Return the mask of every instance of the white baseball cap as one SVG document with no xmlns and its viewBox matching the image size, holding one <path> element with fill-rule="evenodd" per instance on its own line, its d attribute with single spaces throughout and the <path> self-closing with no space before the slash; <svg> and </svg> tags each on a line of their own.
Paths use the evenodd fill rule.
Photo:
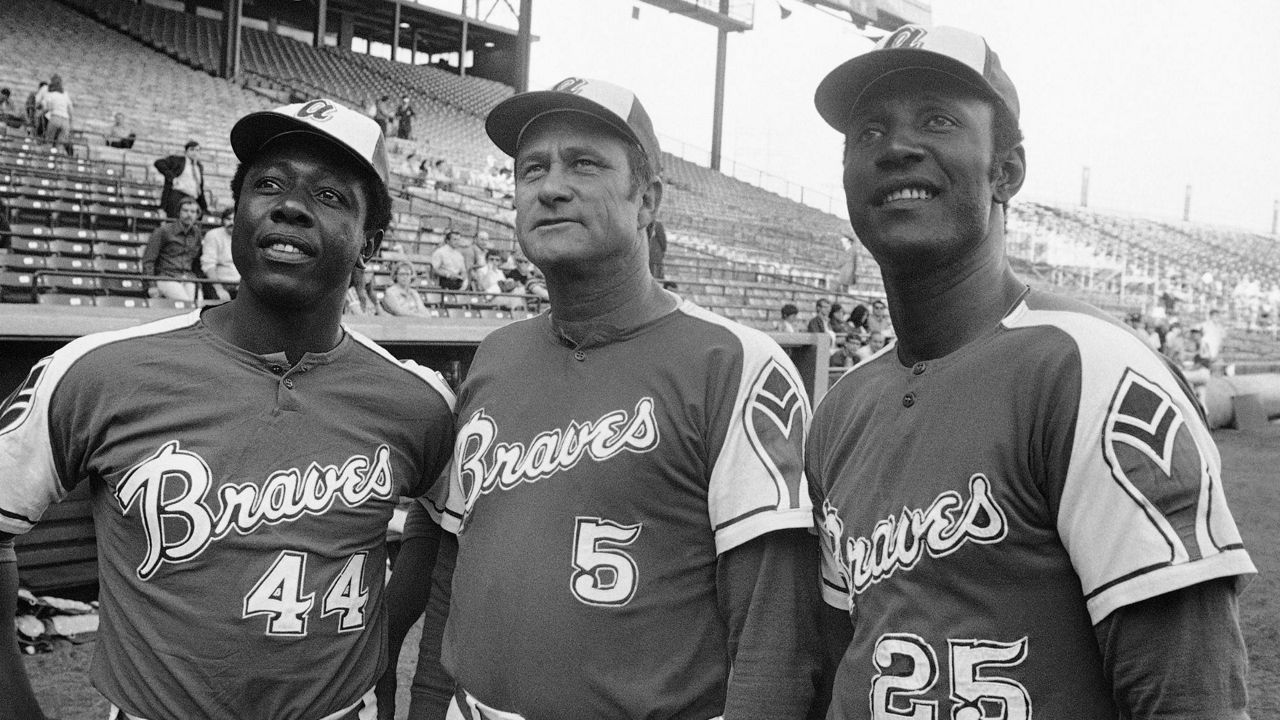
<svg viewBox="0 0 1280 720">
<path fill-rule="evenodd" d="M 570 77 L 561 81 L 548 90 L 522 93 L 506 99 L 493 108 L 486 120 L 486 131 L 497 147 L 514 159 L 522 133 L 535 120 L 549 113 L 567 111 L 579 112 L 600 119 L 643 150 L 654 173 L 661 174 L 660 147 L 647 111 L 632 91 L 605 81 L 586 78 Z"/>
<path fill-rule="evenodd" d="M 239 160 L 249 163 L 271 141 L 284 135 L 298 133 L 315 135 L 345 151 L 378 180 L 384 193 L 387 189 L 389 165 L 383 135 L 377 123 L 367 116 L 328 99 L 315 99 L 305 102 L 288 105 L 271 110 L 251 113 L 238 120 L 231 130 L 230 139 L 233 151 Z"/>
<path fill-rule="evenodd" d="M 891 74 L 906 70 L 927 70 L 945 74 L 972 87 L 994 102 L 997 108 L 1007 113 L 1017 127 L 1020 109 L 1016 88 L 1001 66 L 998 57 L 982 36 L 959 28 L 940 26 L 905 25 L 881 39 L 872 50 L 847 61 L 834 69 L 820 82 L 815 94 L 815 106 L 828 125 L 843 133 L 850 112 L 865 91 L 879 80 Z"/>
</svg>

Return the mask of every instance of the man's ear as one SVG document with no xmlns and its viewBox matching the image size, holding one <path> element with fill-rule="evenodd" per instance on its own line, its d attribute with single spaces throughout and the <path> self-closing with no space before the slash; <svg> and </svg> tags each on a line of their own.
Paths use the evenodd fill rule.
<svg viewBox="0 0 1280 720">
<path fill-rule="evenodd" d="M 1024 147 L 1020 144 L 996 158 L 997 166 L 995 170 L 995 182 L 993 197 L 996 202 L 1002 204 L 1008 203 L 1019 191 L 1022 186 L 1026 176 L 1026 164 Z"/>
<path fill-rule="evenodd" d="M 357 261 L 357 267 L 364 268 L 366 264 L 377 252 L 380 247 L 383 237 L 385 231 L 379 230 L 371 235 L 366 239 L 360 255 Z"/>
<path fill-rule="evenodd" d="M 638 220 L 638 227 L 646 228 L 655 220 L 663 195 L 663 185 L 660 179 L 655 179 L 648 184 L 642 194 Z"/>
</svg>

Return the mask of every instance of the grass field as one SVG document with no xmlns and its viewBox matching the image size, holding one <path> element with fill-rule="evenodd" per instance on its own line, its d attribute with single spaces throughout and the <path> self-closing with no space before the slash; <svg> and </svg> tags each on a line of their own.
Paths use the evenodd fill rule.
<svg viewBox="0 0 1280 720">
<path fill-rule="evenodd" d="M 1257 431 L 1219 431 L 1214 434 L 1223 458 L 1225 486 L 1234 515 L 1259 572 L 1241 598 L 1242 625 L 1251 656 L 1250 709 L 1253 720 L 1280 718 L 1280 539 L 1280 424 Z M 108 705 L 90 686 L 86 677 L 93 644 L 75 645 L 61 642 L 55 652 L 29 657 L 26 663 L 46 712 L 60 720 L 106 720 Z M 407 687 L 412 674 L 417 638 L 416 628 L 407 641 L 399 668 L 398 718 L 403 718 L 407 710 Z"/>
</svg>

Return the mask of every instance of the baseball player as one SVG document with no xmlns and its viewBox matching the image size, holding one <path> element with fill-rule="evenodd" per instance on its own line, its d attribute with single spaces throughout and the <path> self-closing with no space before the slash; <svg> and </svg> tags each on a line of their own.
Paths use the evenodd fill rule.
<svg viewBox="0 0 1280 720">
<path fill-rule="evenodd" d="M 1050 718 L 1244 718 L 1246 660 L 1235 597 L 1242 577 L 1255 571 L 1225 502 L 1218 454 L 1190 391 L 1161 359 L 1117 322 L 1091 307 L 1029 288 L 1011 272 L 1004 245 L 1005 206 L 1021 187 L 1026 169 L 1015 87 L 982 37 L 956 28 L 905 26 L 825 76 L 814 99 L 821 117 L 845 136 L 844 183 L 853 229 L 881 266 L 898 341 L 847 373 L 822 400 L 811 427 L 806 463 L 824 543 L 822 584 L 832 632 L 851 639 L 835 677 L 830 718 L 949 718 L 959 720 Z"/>
<path fill-rule="evenodd" d="M 236 298 L 224 305 L 131 328 L 82 337 L 40 362 L 0 410 L 0 538 L 0 618 L 4 618 L 0 667 L 0 719 L 42 718 L 16 656 L 12 622 L 17 573 L 11 536 L 31 529 L 48 506 L 81 482 L 91 483 L 100 562 L 101 633 L 91 672 L 94 684 L 113 705 L 112 718 L 143 720 L 352 720 L 376 717 L 373 689 L 384 659 L 384 530 L 400 495 L 421 495 L 447 463 L 451 451 L 453 394 L 435 372 L 397 361 L 377 345 L 339 324 L 350 273 L 375 253 L 391 212 L 382 135 L 373 120 L 324 99 L 246 115 L 231 130 L 231 144 L 241 163 L 232 184 L 237 209 L 232 244 L 242 281 Z"/>
<path fill-rule="evenodd" d="M 594 79 L 568 78 L 548 91 L 523 93 L 498 104 L 485 121 L 488 134 L 498 147 L 515 158 L 517 233 L 523 251 L 546 275 L 551 311 L 498 329 L 482 342 L 460 394 L 456 455 L 441 524 L 457 534 L 458 553 L 443 649 L 443 664 L 458 685 L 450 718 L 803 718 L 814 693 L 813 600 L 817 553 L 801 453 L 809 408 L 803 386 L 784 352 L 765 335 L 716 316 L 663 289 L 648 271 L 647 230 L 662 200 L 658 143 L 644 107 L 629 90 Z"/>
</svg>

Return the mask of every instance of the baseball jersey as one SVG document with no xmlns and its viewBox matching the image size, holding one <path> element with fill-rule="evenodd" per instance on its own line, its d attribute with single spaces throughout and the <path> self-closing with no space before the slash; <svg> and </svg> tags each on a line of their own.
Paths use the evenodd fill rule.
<svg viewBox="0 0 1280 720">
<path fill-rule="evenodd" d="M 956 720 L 1117 717 L 1092 626 L 1118 608 L 1209 579 L 1255 572 L 1224 499 L 1218 454 L 1191 392 L 1160 358 L 1123 327 L 1088 306 L 1033 291 L 991 332 L 944 357 L 904 367 L 891 347 L 853 369 L 832 387 L 815 412 L 806 461 L 823 542 L 822 590 L 828 604 L 849 611 L 855 632 L 836 674 L 830 718 L 950 718 Z"/>
<path fill-rule="evenodd" d="M 333 351 L 307 354 L 291 368 L 283 354 L 257 355 L 233 346 L 210 331 L 196 312 L 132 328 L 79 338 L 40 362 L 0 411 L 0 531 L 17 534 L 30 530 L 45 510 L 81 481 L 90 481 L 99 560 L 101 619 L 91 678 L 103 695 L 128 713 L 154 720 L 313 720 L 355 704 L 381 674 L 386 640 L 382 595 L 385 572 L 384 530 L 400 495 L 423 494 L 447 463 L 451 451 L 453 394 L 435 372 L 399 362 L 370 340 L 350 331 Z"/>
<path fill-rule="evenodd" d="M 683 301 L 676 310 L 601 345 L 574 350 L 555 334 L 548 314 L 502 327 L 483 341 L 460 394 L 456 453 L 442 526 L 457 533 L 459 549 L 442 661 L 459 685 L 486 705 L 529 718 L 594 717 L 709 718 L 722 714 L 728 669 L 727 630 L 716 597 L 716 557 L 768 531 L 812 527 L 811 507 L 802 466 L 803 438 L 810 410 L 796 371 L 779 346 L 764 335 Z"/>
</svg>

